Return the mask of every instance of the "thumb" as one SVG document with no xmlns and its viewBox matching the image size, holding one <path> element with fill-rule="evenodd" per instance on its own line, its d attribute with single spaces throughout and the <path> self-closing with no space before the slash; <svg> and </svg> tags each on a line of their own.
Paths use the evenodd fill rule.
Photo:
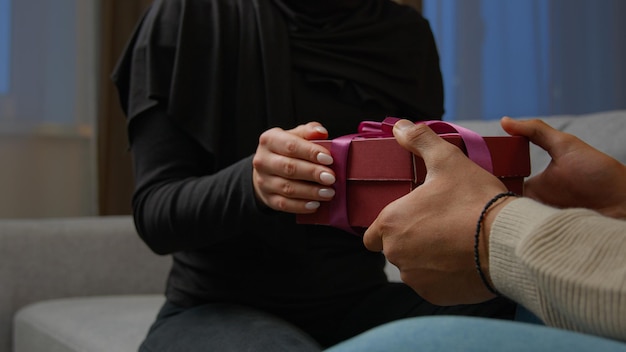
<svg viewBox="0 0 626 352">
<path fill-rule="evenodd" d="M 398 143 L 404 148 L 416 155 L 422 158 L 427 166 L 439 159 L 445 154 L 443 148 L 453 147 L 451 144 L 446 142 L 434 132 L 431 128 L 424 124 L 415 124 L 407 120 L 399 120 L 394 126 L 393 133 Z"/>
<path fill-rule="evenodd" d="M 529 139 L 534 144 L 551 153 L 554 148 L 555 142 L 559 141 L 559 137 L 561 133 L 543 121 L 538 119 L 526 120 L 519 120 L 508 117 L 503 117 L 501 120 L 501 126 L 508 134 L 512 135 L 523 136 Z"/>
</svg>

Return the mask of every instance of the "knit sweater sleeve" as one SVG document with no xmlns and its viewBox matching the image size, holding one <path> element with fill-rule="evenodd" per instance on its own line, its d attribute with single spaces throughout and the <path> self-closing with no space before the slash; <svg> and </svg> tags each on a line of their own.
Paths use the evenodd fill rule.
<svg viewBox="0 0 626 352">
<path fill-rule="evenodd" d="M 626 221 L 606 217 L 587 209 L 555 209 L 526 198 L 520 198 L 510 203 L 500 211 L 492 226 L 489 243 L 490 274 L 496 288 L 503 294 L 523 305 L 537 315 L 548 325 L 626 341 Z"/>
</svg>

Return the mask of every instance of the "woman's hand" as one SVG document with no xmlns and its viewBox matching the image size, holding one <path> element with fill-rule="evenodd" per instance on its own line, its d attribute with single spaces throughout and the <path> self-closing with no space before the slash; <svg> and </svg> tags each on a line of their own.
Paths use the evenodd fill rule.
<svg viewBox="0 0 626 352">
<path fill-rule="evenodd" d="M 322 201 L 328 201 L 334 196 L 335 192 L 331 186 L 336 182 L 334 172 L 327 166 L 332 164 L 333 160 L 328 150 L 310 141 L 316 139 L 328 139 L 328 133 L 325 128 L 316 122 L 311 122 L 287 131 L 275 127 L 263 133 L 260 137 L 256 153 L 253 159 L 253 185 L 257 199 L 272 209 L 292 213 L 311 213 L 316 211 Z"/>
<path fill-rule="evenodd" d="M 541 120 L 516 120 L 505 117 L 501 122 L 503 129 L 511 135 L 518 135 L 527 137 L 532 142 L 548 152 L 552 158 L 551 162 L 543 172 L 529 179 L 525 184 L 524 195 L 546 204 L 562 208 L 575 207 L 583 207 L 595 210 L 607 216 L 618 218 L 626 218 L 626 166 L 616 160 L 592 147 L 573 135 L 561 132 L 553 128 Z"/>
<path fill-rule="evenodd" d="M 490 173 L 480 167 L 465 156 L 460 149 L 440 138 L 426 125 L 417 125 L 402 119 L 393 128 L 394 135 L 401 145 L 424 160 L 427 171 L 425 182 L 410 193 L 386 206 L 364 235 L 364 246 L 373 251 L 383 251 L 390 262 L 399 268 L 402 280 L 426 300 L 439 305 L 448 305 L 482 302 L 494 297 L 483 284 L 475 267 L 473 247 L 476 224 L 483 207 L 493 196 L 507 190 L 503 183 Z M 488 265 L 486 247 L 488 240 L 485 236 L 481 241 L 481 259 L 485 272 Z M 506 199 L 491 208 L 490 212 L 498 212 L 498 207 Z"/>
</svg>

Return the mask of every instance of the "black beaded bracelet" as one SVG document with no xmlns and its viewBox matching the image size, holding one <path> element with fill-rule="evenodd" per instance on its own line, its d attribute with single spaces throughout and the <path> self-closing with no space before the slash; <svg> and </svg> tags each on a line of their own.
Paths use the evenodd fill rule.
<svg viewBox="0 0 626 352">
<path fill-rule="evenodd" d="M 518 196 L 516 193 L 509 191 L 498 194 L 492 198 L 489 202 L 487 202 L 482 211 L 477 222 L 475 235 L 474 236 L 474 259 L 477 271 L 482 281 L 489 291 L 496 295 L 500 295 L 489 283 L 485 275 L 482 270 L 480 265 L 479 250 L 479 243 L 481 227 L 485 216 L 492 205 L 500 199 L 505 197 L 514 196 Z"/>
</svg>

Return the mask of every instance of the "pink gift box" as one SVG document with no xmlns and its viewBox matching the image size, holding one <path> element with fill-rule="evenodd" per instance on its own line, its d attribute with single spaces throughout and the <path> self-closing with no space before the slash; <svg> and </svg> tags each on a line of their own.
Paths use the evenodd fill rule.
<svg viewBox="0 0 626 352">
<path fill-rule="evenodd" d="M 422 159 L 402 148 L 393 137 L 381 137 L 369 138 L 356 135 L 349 143 L 347 160 L 330 166 L 335 172 L 342 171 L 346 180 L 336 180 L 344 183 L 342 191 L 331 201 L 322 203 L 316 212 L 311 214 L 297 214 L 296 221 L 301 224 L 316 224 L 343 227 L 334 220 L 333 212 L 342 212 L 348 225 L 358 231 L 368 227 L 387 204 L 407 194 L 423 183 L 426 173 L 425 166 Z M 508 189 L 522 195 L 524 179 L 530 174 L 529 144 L 527 138 L 512 136 L 498 136 L 496 137 L 481 137 L 491 156 L 492 173 L 504 183 Z M 442 134 L 441 137 L 460 148 L 467 154 L 463 138 L 459 135 Z M 333 140 L 320 140 L 315 142 L 332 151 Z M 338 208 L 335 202 L 343 204 Z M 338 196 L 344 198 L 338 200 Z"/>
</svg>

